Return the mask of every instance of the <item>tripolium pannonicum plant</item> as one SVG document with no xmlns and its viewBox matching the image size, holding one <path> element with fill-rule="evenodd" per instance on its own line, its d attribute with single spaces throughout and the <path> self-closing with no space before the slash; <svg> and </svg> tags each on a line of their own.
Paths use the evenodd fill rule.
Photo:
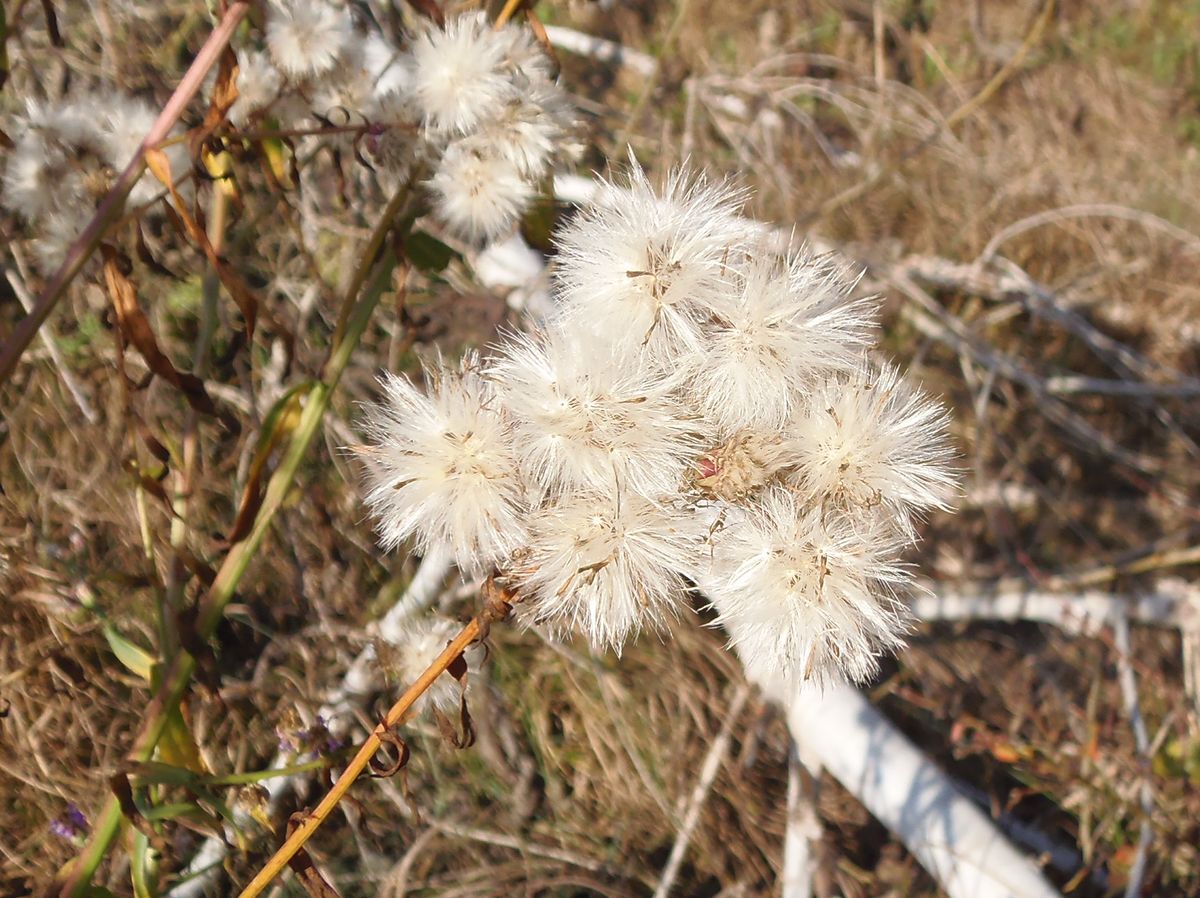
<svg viewBox="0 0 1200 898">
<path fill-rule="evenodd" d="M 596 652 L 616 651 L 645 630 L 661 638 L 696 608 L 721 630 L 752 680 L 781 678 L 791 685 L 867 679 L 903 644 L 913 572 L 903 561 L 923 513 L 945 508 L 956 487 L 945 411 L 875 352 L 875 304 L 856 295 L 856 273 L 832 257 L 792 248 L 741 215 L 747 193 L 682 167 L 657 183 L 632 158 L 605 183 L 595 203 L 568 219 L 555 235 L 551 309 L 481 350 L 426 362 L 424 383 L 385 372 L 380 397 L 361 417 L 364 494 L 384 548 L 447 553 L 467 582 L 481 582 L 482 610 L 465 628 L 433 615 L 412 623 L 396 655 L 399 678 L 412 684 L 352 758 L 320 805 L 299 817 L 284 846 L 242 893 L 258 895 L 314 831 L 410 715 L 429 710 L 462 742 L 449 718 L 459 708 L 466 727 L 467 649 L 508 616 L 553 638 L 582 634 Z M 577 117 L 539 34 L 505 21 L 519 4 L 504 4 L 499 22 L 478 11 L 414 24 L 396 45 L 351 5 L 333 0 L 268 0 L 255 8 L 255 27 L 222 32 L 233 48 L 218 79 L 204 88 L 217 112 L 201 142 L 206 160 L 288 140 L 292 161 L 329 149 L 381 194 L 392 197 L 350 282 L 319 383 L 312 384 L 294 453 L 236 537 L 199 614 L 210 637 L 276 510 L 378 297 L 392 282 L 380 259 L 400 263 L 412 223 L 428 216 L 462 245 L 477 246 L 512 233 L 565 162 L 579 157 Z M 76 256 L 100 202 L 121 185 L 120 166 L 145 157 L 153 172 L 134 171 L 117 200 L 153 213 L 159 200 L 202 232 L 182 207 L 205 192 L 187 181 L 202 167 L 178 127 L 141 100 L 93 82 L 64 99 L 27 101 L 4 166 L 1 204 L 37 236 L 35 262 L 47 275 Z M 146 765 L 197 663 L 175 659 L 161 676 L 159 701 L 131 760 Z M 110 804 L 90 851 L 67 878 L 63 893 L 79 894 L 119 830 L 124 809 Z M 311 190 L 300 164 L 275 178 Z M 245 4 L 220 4 L 231 21 L 249 14 Z M 219 237 L 205 255 L 221 270 Z M 141 136 L 161 131 L 161 146 L 147 146 Z"/>
</svg>

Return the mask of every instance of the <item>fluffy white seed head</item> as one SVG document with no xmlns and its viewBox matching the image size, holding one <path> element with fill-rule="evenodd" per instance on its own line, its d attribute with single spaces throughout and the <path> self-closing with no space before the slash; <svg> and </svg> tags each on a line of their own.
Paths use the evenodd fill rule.
<svg viewBox="0 0 1200 898">
<path fill-rule="evenodd" d="M 529 553 L 513 576 L 525 601 L 516 607 L 524 621 L 545 626 L 557 634 L 581 632 L 597 650 L 612 648 L 619 652 L 625 641 L 644 629 L 659 630 L 684 607 L 686 589 L 680 574 L 700 551 L 704 530 L 696 517 L 633 494 L 581 493 L 566 496 L 535 514 L 530 523 Z"/>
<path fill-rule="evenodd" d="M 701 412 L 727 434 L 746 428 L 779 428 L 788 419 L 813 375 L 853 367 L 867 344 L 873 321 L 873 304 L 848 300 L 853 281 L 834 262 L 804 253 L 782 259 L 763 248 L 753 250 L 729 275 L 736 288 L 728 294 L 716 294 L 710 328 L 706 331 L 703 351 L 697 354 L 691 386 L 694 400 Z"/>
<path fill-rule="evenodd" d="M 228 112 L 229 121 L 242 128 L 254 115 L 267 107 L 278 97 L 282 84 L 282 76 L 271 60 L 268 54 L 260 51 L 252 52 L 238 51 L 238 71 L 235 84 L 239 94 Z"/>
<path fill-rule="evenodd" d="M 947 438 L 948 415 L 943 407 L 903 381 L 896 369 L 888 364 L 878 368 L 863 360 L 852 373 L 831 375 L 804 397 L 803 408 L 789 427 L 787 439 L 795 465 L 794 483 L 811 501 L 831 504 L 854 516 L 881 512 L 911 539 L 911 517 L 934 508 L 946 509 L 955 489 L 956 477 L 951 464 L 955 455 Z"/>
<path fill-rule="evenodd" d="M 402 688 L 415 683 L 458 633 L 461 627 L 449 619 L 436 614 L 407 624 L 401 638 L 389 656 L 396 681 Z M 480 652 L 468 648 L 463 657 L 467 663 L 468 674 L 464 687 L 448 672 L 443 672 L 413 706 L 412 713 L 420 713 L 429 709 L 435 709 L 447 715 L 454 715 L 459 708 L 464 691 L 469 695 L 471 683 L 469 674 L 478 670 Z"/>
<path fill-rule="evenodd" d="M 569 156 L 574 148 L 572 136 L 575 124 L 559 87 L 546 83 L 539 85 L 528 84 L 528 89 L 501 104 L 493 116 L 481 123 L 476 134 L 493 153 L 512 165 L 527 179 L 536 180 L 548 174 L 555 156 Z"/>
<path fill-rule="evenodd" d="M 103 137 L 105 159 L 114 172 L 122 171 L 134 157 L 158 116 L 159 112 L 146 101 L 113 93 L 104 97 L 100 124 Z M 169 163 L 173 179 L 177 182 L 190 172 L 190 162 L 186 144 L 177 143 L 165 148 L 164 153 Z M 136 204 L 148 202 L 166 188 L 148 171 L 139 180 L 129 194 L 129 202 Z"/>
<path fill-rule="evenodd" d="M 896 598 L 896 591 L 908 582 L 909 576 L 895 561 L 898 545 L 883 529 L 853 525 L 845 518 L 804 504 L 794 493 L 778 487 L 768 490 L 754 509 L 746 512 L 731 509 L 730 519 L 713 532 L 711 568 L 701 579 L 734 648 L 752 673 L 779 671 L 793 681 L 824 678 L 839 671 L 854 681 L 866 680 L 877 671 L 879 655 L 899 650 L 909 621 L 907 607 Z"/>
<path fill-rule="evenodd" d="M 676 399 L 670 379 L 644 361 L 624 360 L 568 331 L 553 328 L 537 337 L 513 335 L 487 370 L 513 416 L 516 442 L 520 446 L 522 470 L 543 496 L 585 489 L 613 494 L 630 489 L 647 496 L 679 492 L 688 462 L 700 449 L 687 409 Z"/>
<path fill-rule="evenodd" d="M 747 236 L 747 228 L 737 217 L 741 196 L 726 185 L 715 185 L 677 173 L 671 176 L 661 196 L 651 186 L 644 172 L 635 163 L 631 169 L 628 190 L 611 184 L 596 206 L 582 213 L 558 234 L 557 279 L 562 312 L 575 328 L 591 332 L 602 343 L 621 348 L 627 355 L 645 348 L 652 357 L 664 363 L 674 362 L 680 355 L 702 351 L 704 325 L 717 298 L 728 291 L 727 266 Z"/>
<path fill-rule="evenodd" d="M 366 465 L 367 503 L 378 520 L 377 528 L 385 550 L 412 536 L 422 552 L 434 543 L 449 546 L 460 569 L 472 573 L 484 573 L 524 544 L 523 486 L 510 437 L 508 421 L 495 399 L 491 385 L 481 378 L 469 357 L 460 371 L 432 371 L 425 393 L 405 379 L 386 374 L 382 379 L 383 399 L 369 410 L 366 426 L 371 444 L 358 450 Z"/>
<path fill-rule="evenodd" d="M 80 95 L 56 104 L 28 103 L 26 114 L 13 130 L 21 135 L 5 163 L 0 202 L 37 229 L 37 252 L 45 268 L 58 263 L 62 250 L 78 235 L 117 175 L 131 161 L 158 114 L 148 103 L 113 91 Z M 146 172 L 130 192 L 131 203 L 150 201 L 162 188 L 153 176 Z M 176 144 L 165 151 L 175 177 L 187 174 L 188 159 L 186 147 Z"/>
<path fill-rule="evenodd" d="M 515 43 L 509 32 L 515 30 L 511 25 L 496 33 L 483 11 L 455 17 L 447 21 L 444 29 L 429 27 L 414 37 L 410 49 L 412 61 L 414 98 L 431 132 L 446 135 L 463 135 L 473 130 L 515 94 L 508 57 Z"/>
<path fill-rule="evenodd" d="M 267 14 L 266 43 L 275 65 L 290 78 L 301 79 L 322 75 L 334 69 L 343 53 L 350 47 L 354 39 L 353 23 L 349 11 L 324 0 L 271 0 Z"/>
<path fill-rule="evenodd" d="M 412 76 L 398 52 L 379 35 L 372 33 L 350 47 L 343 53 L 335 70 L 321 80 L 312 100 L 313 110 L 326 119 L 347 120 L 353 124 L 363 120 L 378 121 L 393 97 L 403 95 Z"/>
<path fill-rule="evenodd" d="M 89 207 L 102 193 L 103 184 L 92 182 L 100 167 L 107 164 L 105 140 L 94 110 L 89 113 L 85 103 L 72 101 L 52 105 L 29 101 L 25 116 L 17 121 L 14 130 L 19 136 L 6 161 L 3 182 L 3 205 L 30 223 L 35 223 L 48 214 L 80 206 Z"/>
<path fill-rule="evenodd" d="M 497 155 L 484 139 L 475 135 L 455 141 L 447 146 L 429 183 L 438 216 L 452 229 L 469 241 L 485 241 L 496 237 L 513 227 L 533 198 L 533 189 L 514 163 Z"/>
</svg>

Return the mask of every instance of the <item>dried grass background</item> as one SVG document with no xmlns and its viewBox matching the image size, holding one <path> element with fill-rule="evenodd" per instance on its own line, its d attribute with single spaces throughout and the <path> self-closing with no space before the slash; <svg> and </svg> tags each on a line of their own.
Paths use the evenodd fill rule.
<svg viewBox="0 0 1200 898">
<path fill-rule="evenodd" d="M 591 147 L 583 169 L 623 158 L 623 141 L 656 173 L 685 159 L 713 174 L 733 173 L 754 191 L 753 215 L 834 245 L 870 267 L 862 288 L 884 295 L 886 347 L 953 405 L 969 493 L 959 513 L 930 520 L 919 566 L 936 580 L 1018 577 L 1037 584 L 1133 557 L 1195 546 L 1200 532 L 1197 395 L 1073 393 L 1056 375 L 1119 378 L 1072 330 L 1032 314 L 1020 295 L 951 279 L 922 289 L 971 339 L 954 345 L 928 323 L 939 320 L 891 277 L 917 263 L 970 263 L 992 248 L 1050 290 L 1061 309 L 1144 357 L 1148 381 L 1200 376 L 1200 10 L 1192 3 L 1060 3 L 1019 67 L 977 108 L 948 125 L 1017 52 L 1043 9 L 1041 2 L 679 0 L 674 3 L 541 2 L 540 19 L 616 41 L 658 61 L 650 75 L 561 52 L 565 80 L 585 111 Z M 397 780 L 363 782 L 310 848 L 344 895 L 641 895 L 652 892 L 677 831 L 677 816 L 742 675 L 698 616 L 681 622 L 670 640 L 643 639 L 618 660 L 500 626 L 474 707 L 480 744 L 457 753 L 428 724 L 415 724 L 406 794 Z M 90 424 L 65 387 L 61 369 L 36 342 L 0 397 L 0 895 L 26 895 L 51 878 L 76 850 L 48 829 L 71 802 L 95 810 L 137 729 L 149 692 L 113 658 L 96 617 L 78 604 L 91 596 L 128 638 L 153 646 L 155 594 L 168 579 L 170 517 L 151 495 L 143 513 L 157 561 L 147 561 L 131 460 L 148 464 L 139 425 L 163 441 L 180 439 L 188 407 L 161 381 L 126 398 L 115 375 L 113 328 L 96 271 L 88 271 L 51 320 L 65 361 L 97 412 Z M 1139 758 L 1118 687 L 1112 638 L 1079 639 L 1037 624 L 925 625 L 870 691 L 887 715 L 993 810 L 1078 853 L 1076 869 L 1047 869 L 1055 883 L 1087 897 L 1123 886 L 1140 822 L 1137 785 L 1149 775 L 1157 804 L 1146 895 L 1200 895 L 1200 730 L 1183 688 L 1178 633 L 1135 628 L 1134 661 L 1154 758 Z M 414 562 L 376 550 L 345 447 L 378 369 L 417 370 L 396 309 L 381 308 L 340 388 L 323 435 L 218 635 L 219 696 L 193 689 L 187 714 L 208 767 L 220 773 L 263 768 L 276 750 L 275 723 L 313 710 L 363 645 L 363 627 L 404 588 Z M 239 160 L 244 205 L 229 230 L 226 256 L 258 291 L 266 314 L 251 348 L 235 346 L 236 309 L 223 298 L 209 376 L 214 394 L 243 424 L 237 435 L 209 420 L 200 424 L 201 466 L 190 504 L 194 543 L 215 555 L 232 521 L 263 416 L 283 388 L 316 369 L 337 311 L 333 294 L 381 203 L 368 173 L 342 159 L 350 203 L 329 157 L 307 160 L 302 191 L 271 191 L 254 160 Z M 23 3 L 0 108 L 103 77 L 161 101 L 209 27 L 202 2 L 55 4 L 66 48 L 51 47 L 37 3 Z M 685 896 L 773 895 L 781 861 L 788 736 L 781 716 L 754 698 L 743 711 L 675 892 Z M 829 780 L 822 793 L 825 895 L 937 895 L 936 885 L 846 792 Z M 414 290 L 417 350 L 457 353 L 521 319 L 462 272 Z M 147 234 L 153 251 L 179 279 L 144 274 L 142 300 L 171 358 L 192 368 L 204 263 L 161 224 Z M 1195 579 L 1192 562 L 1105 581 L 1116 591 L 1139 589 L 1163 574 Z M 231 868 L 244 883 L 274 841 L 257 830 Z M 3 221 L 0 262 L 22 280 L 20 227 Z M 23 315 L 11 282 L 0 283 L 0 336 Z M 1041 212 L 1102 205 L 1050 219 L 992 245 L 1008 226 Z M 1063 411 L 1111 439 L 1117 452 L 1062 425 Z M 118 859 L 100 877 L 117 895 L 131 892 Z M 177 863 L 194 852 L 197 835 L 171 830 Z M 990 363 L 998 356 L 1020 362 L 1024 381 Z M 388 0 L 363 4 L 394 23 Z"/>
</svg>

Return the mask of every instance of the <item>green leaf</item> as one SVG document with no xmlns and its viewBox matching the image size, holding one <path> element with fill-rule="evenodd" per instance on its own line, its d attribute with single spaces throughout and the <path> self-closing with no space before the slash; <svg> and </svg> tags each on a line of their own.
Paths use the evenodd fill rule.
<svg viewBox="0 0 1200 898">
<path fill-rule="evenodd" d="M 128 768 L 135 785 L 140 787 L 153 784 L 178 785 L 194 788 L 202 778 L 192 771 L 172 764 L 159 761 L 148 761 L 132 765 Z"/>
<path fill-rule="evenodd" d="M 150 683 L 154 666 L 157 662 L 156 658 L 147 651 L 120 634 L 112 624 L 106 624 L 103 628 L 104 635 L 112 651 L 120 663 L 133 673 Z"/>
<path fill-rule="evenodd" d="M 157 863 L 146 835 L 140 831 L 136 831 L 133 836 L 133 849 L 130 859 L 130 872 L 135 898 L 155 898 L 156 892 L 155 883 L 157 878 L 155 872 Z"/>
<path fill-rule="evenodd" d="M 540 191 L 526 212 L 521 222 L 521 232 L 530 246 L 543 252 L 548 252 L 553 244 L 552 236 L 559 216 L 559 209 L 553 191 L 552 182 Z"/>
<path fill-rule="evenodd" d="M 405 257 L 419 270 L 426 274 L 436 274 L 442 272 L 455 259 L 462 259 L 461 255 L 446 244 L 423 231 L 413 231 L 404 241 Z"/>
</svg>

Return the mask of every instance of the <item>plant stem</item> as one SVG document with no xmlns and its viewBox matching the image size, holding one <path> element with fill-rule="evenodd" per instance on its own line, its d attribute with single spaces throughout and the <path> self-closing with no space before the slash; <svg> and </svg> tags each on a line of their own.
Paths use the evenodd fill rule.
<svg viewBox="0 0 1200 898">
<path fill-rule="evenodd" d="M 145 168 L 145 151 L 155 147 L 165 139 L 201 86 L 210 69 L 215 65 L 238 24 L 249 10 L 248 2 L 237 2 L 229 7 L 222 20 L 209 36 L 142 142 L 134 156 L 109 190 L 84 231 L 68 248 L 65 259 L 50 282 L 41 293 L 32 311 L 16 327 L 0 352 L 0 383 L 6 381 L 15 369 L 18 361 L 40 327 L 99 244 L 109 225 L 120 216 L 126 197 L 139 180 Z"/>
<path fill-rule="evenodd" d="M 347 321 L 345 332 L 324 366 L 322 379 L 310 393 L 287 451 L 268 483 L 263 502 L 250 533 L 230 550 L 213 583 L 200 610 L 197 627 L 199 639 L 210 638 L 289 490 L 301 462 L 318 430 L 335 388 L 377 304 L 390 283 L 397 259 L 389 249 L 380 261 L 362 297 Z M 156 694 L 144 713 L 145 724 L 128 756 L 134 762 L 149 762 L 165 728 L 170 711 L 180 703 L 196 667 L 196 658 L 181 650 L 173 657 Z M 109 799 L 98 816 L 91 840 L 72 868 L 60 891 L 61 898 L 75 898 L 81 894 L 118 834 L 123 818 L 116 797 Z M 392 222 L 385 218 L 377 227 L 386 233 Z"/>
<path fill-rule="evenodd" d="M 480 617 L 474 617 L 432 663 L 415 683 L 407 689 L 393 705 L 383 720 L 370 734 L 329 791 L 313 811 L 308 814 L 240 894 L 238 898 L 251 898 L 260 895 L 298 852 L 330 814 L 368 764 L 383 743 L 381 737 L 402 720 L 408 711 L 441 674 L 449 667 L 480 634 Z"/>
</svg>

